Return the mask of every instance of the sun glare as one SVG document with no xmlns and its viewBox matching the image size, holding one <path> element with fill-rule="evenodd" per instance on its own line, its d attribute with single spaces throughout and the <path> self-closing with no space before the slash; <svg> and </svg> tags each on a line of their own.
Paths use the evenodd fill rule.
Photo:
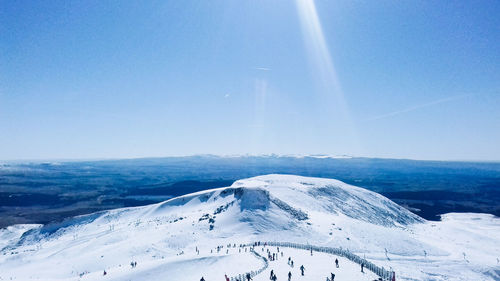
<svg viewBox="0 0 500 281">
<path fill-rule="evenodd" d="M 342 128 L 348 128 L 346 133 L 351 140 L 359 146 L 359 141 L 354 124 L 352 120 L 349 108 L 344 97 L 344 94 L 335 69 L 334 63 L 329 51 L 318 15 L 316 6 L 313 0 L 296 0 L 297 9 L 305 44 L 314 74 L 318 79 L 320 92 L 323 94 L 323 97 L 335 118 L 331 118 L 331 123 L 336 123 L 334 127 L 338 129 L 338 125 L 343 125 Z M 340 121 L 344 124 L 339 124 Z"/>
</svg>

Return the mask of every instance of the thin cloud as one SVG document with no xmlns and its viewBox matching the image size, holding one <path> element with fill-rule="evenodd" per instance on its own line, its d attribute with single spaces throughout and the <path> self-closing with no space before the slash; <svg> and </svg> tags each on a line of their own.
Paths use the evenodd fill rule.
<svg viewBox="0 0 500 281">
<path fill-rule="evenodd" d="M 256 67 L 253 69 L 263 71 L 270 71 L 271 69 L 270 68 L 262 67 Z"/>
<path fill-rule="evenodd" d="M 229 98 L 230 96 L 230 94 L 228 93 L 224 95 L 224 98 Z"/>
<path fill-rule="evenodd" d="M 474 96 L 474 94 L 461 94 L 463 95 L 458 95 L 440 99 L 430 102 L 423 104 L 417 105 L 400 110 L 395 111 L 388 113 L 372 117 L 364 120 L 365 121 L 371 121 L 383 119 L 399 115 L 405 113 L 406 113 L 420 109 L 433 106 L 440 104 L 449 102 L 461 99 L 472 96 Z"/>
</svg>

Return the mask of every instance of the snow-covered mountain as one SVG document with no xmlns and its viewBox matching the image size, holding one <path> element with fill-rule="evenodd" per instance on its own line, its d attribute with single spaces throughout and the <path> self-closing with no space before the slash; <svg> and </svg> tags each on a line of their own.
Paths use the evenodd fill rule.
<svg viewBox="0 0 500 281">
<path fill-rule="evenodd" d="M 223 280 L 224 274 L 232 275 L 262 267 L 262 261 L 238 248 L 225 248 L 219 252 L 215 250 L 218 245 L 238 245 L 255 241 L 284 241 L 347 249 L 376 264 L 395 270 L 398 280 L 500 280 L 500 221 L 491 215 L 481 214 L 445 214 L 441 222 L 428 222 L 379 194 L 335 180 L 284 175 L 267 175 L 237 181 L 230 187 L 209 190 L 178 197 L 161 203 L 141 207 L 118 209 L 73 218 L 59 224 L 43 225 L 19 225 L 0 230 L 0 280 L 134 280 L 199 280 L 203 275 L 206 280 Z M 374 274 L 360 274 L 358 268 L 347 261 L 342 269 L 333 269 L 331 256 L 321 254 L 311 257 L 295 250 L 288 250 L 287 254 L 293 255 L 308 268 L 318 267 L 300 280 L 323 280 L 332 271 L 336 270 L 340 280 L 373 280 Z M 288 271 L 287 263 L 271 263 L 268 269 L 253 280 L 268 280 L 271 267 L 277 272 Z M 137 261 L 139 266 L 131 268 L 130 261 Z M 279 280 L 285 280 L 284 274 Z"/>
</svg>

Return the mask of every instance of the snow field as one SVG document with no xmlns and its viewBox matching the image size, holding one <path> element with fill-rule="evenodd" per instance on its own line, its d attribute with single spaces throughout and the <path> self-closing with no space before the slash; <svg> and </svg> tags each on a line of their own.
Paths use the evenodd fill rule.
<svg viewBox="0 0 500 281">
<path fill-rule="evenodd" d="M 218 245 L 254 243 L 252 241 L 282 241 L 345 249 L 389 270 L 394 270 L 398 281 L 433 280 L 500 280 L 500 220 L 492 215 L 482 214 L 446 214 L 441 222 L 426 221 L 378 194 L 334 180 L 283 175 L 268 175 L 237 181 L 230 187 L 203 191 L 171 199 L 162 203 L 140 207 L 119 209 L 73 218 L 60 224 L 50 225 L 19 225 L 0 230 L 0 280 L 115 280 L 200 280 L 202 275 L 207 280 L 224 280 L 224 273 L 230 277 L 262 268 L 264 262 L 248 252 L 239 254 L 238 247 L 210 253 Z M 325 280 L 331 271 L 337 275 L 336 280 L 372 280 L 377 278 L 370 272 L 361 276 L 359 265 L 340 258 L 341 270 L 333 268 L 333 256 L 317 252 L 311 257 L 308 251 L 284 248 L 286 260 L 270 261 L 270 267 L 253 280 L 268 280 L 270 270 L 274 269 L 280 281 L 288 278 L 287 254 L 295 260 L 294 277 L 298 277 L 298 268 L 302 262 L 306 268 L 306 276 L 296 280 Z M 130 268 L 130 261 L 137 261 L 137 268 Z M 197 246 L 200 251 L 199 256 L 195 250 Z M 109 274 L 103 276 L 103 269 Z"/>
</svg>

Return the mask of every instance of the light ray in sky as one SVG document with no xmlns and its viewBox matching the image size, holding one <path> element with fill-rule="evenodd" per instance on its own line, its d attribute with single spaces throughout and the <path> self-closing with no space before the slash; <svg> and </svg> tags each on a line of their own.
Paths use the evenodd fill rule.
<svg viewBox="0 0 500 281">
<path fill-rule="evenodd" d="M 345 135 L 360 148 L 359 141 L 355 127 L 338 78 L 332 58 L 329 51 L 318 15 L 315 4 L 313 0 L 296 0 L 296 3 L 304 39 L 311 62 L 313 66 L 314 75 L 320 80 L 322 92 L 326 93 L 325 98 L 331 114 L 331 118 L 330 123 L 338 123 L 333 126 L 336 128 L 342 128 Z"/>
<path fill-rule="evenodd" d="M 343 100 L 343 96 L 331 56 L 326 43 L 315 5 L 313 0 L 296 0 L 302 29 L 310 57 L 313 59 L 313 63 L 317 68 L 319 75 L 320 73 L 322 82 L 328 85 L 333 92 L 339 99 Z"/>
<path fill-rule="evenodd" d="M 254 85 L 255 86 L 254 93 L 255 98 L 254 113 L 254 123 L 252 124 L 253 134 L 252 133 L 253 138 L 252 145 L 253 143 L 252 152 L 255 153 L 262 153 L 262 142 L 264 135 L 263 130 L 266 123 L 265 113 L 266 109 L 268 87 L 266 79 L 256 79 Z"/>
</svg>

